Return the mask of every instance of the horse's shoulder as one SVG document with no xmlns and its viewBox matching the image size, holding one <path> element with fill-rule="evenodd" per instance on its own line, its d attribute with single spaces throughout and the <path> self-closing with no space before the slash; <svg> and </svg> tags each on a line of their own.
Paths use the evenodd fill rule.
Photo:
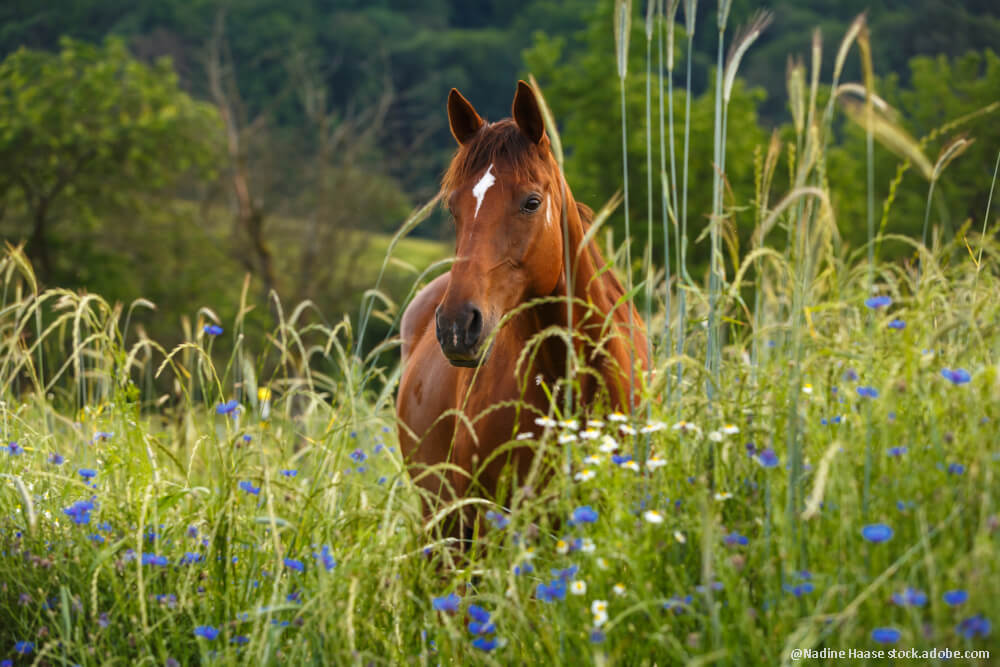
<svg viewBox="0 0 1000 667">
<path fill-rule="evenodd" d="M 432 319 L 435 311 L 442 299 L 450 281 L 450 271 L 437 277 L 417 293 L 406 308 L 400 323 L 400 330 L 403 346 L 403 359 L 407 357 L 410 350 Z"/>
</svg>

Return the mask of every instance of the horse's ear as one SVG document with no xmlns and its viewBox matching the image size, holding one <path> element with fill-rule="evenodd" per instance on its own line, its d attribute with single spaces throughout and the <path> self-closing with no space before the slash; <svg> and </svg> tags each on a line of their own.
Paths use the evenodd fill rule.
<svg viewBox="0 0 1000 667">
<path fill-rule="evenodd" d="M 484 122 L 467 99 L 456 89 L 452 88 L 449 95 L 447 104 L 450 129 L 457 142 L 462 145 L 481 128 Z"/>
<path fill-rule="evenodd" d="M 545 135 L 545 124 L 538 101 L 531 86 L 522 80 L 518 84 L 512 107 L 512 116 L 520 130 L 534 143 L 541 143 Z"/>
</svg>

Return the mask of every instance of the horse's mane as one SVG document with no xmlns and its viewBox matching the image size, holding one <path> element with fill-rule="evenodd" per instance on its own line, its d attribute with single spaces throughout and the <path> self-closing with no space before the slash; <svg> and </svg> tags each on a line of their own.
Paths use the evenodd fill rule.
<svg viewBox="0 0 1000 667">
<path fill-rule="evenodd" d="M 492 164 L 511 172 L 520 180 L 530 180 L 538 178 L 540 165 L 546 163 L 545 156 L 539 149 L 519 128 L 513 119 L 508 118 L 492 123 L 486 123 L 460 147 L 442 179 L 441 190 L 446 196 L 461 184 L 478 177 Z M 614 272 L 609 270 L 602 272 L 598 278 L 606 288 L 612 305 L 618 301 L 625 291 Z M 593 210 L 584 204 L 576 202 L 582 228 L 582 235 L 586 235 L 594 217 Z M 588 253 L 597 271 L 601 270 L 606 263 L 596 243 L 592 239 L 588 245 Z"/>
</svg>

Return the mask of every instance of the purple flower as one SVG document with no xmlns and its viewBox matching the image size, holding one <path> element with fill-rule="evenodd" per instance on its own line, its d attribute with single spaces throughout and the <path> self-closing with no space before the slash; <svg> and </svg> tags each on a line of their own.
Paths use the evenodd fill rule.
<svg viewBox="0 0 1000 667">
<path fill-rule="evenodd" d="M 167 566 L 169 561 L 166 556 L 159 556 L 149 553 L 143 553 L 141 561 L 143 565 L 152 565 L 162 567 Z"/>
<path fill-rule="evenodd" d="M 812 593 L 814 590 L 814 585 L 810 582 L 805 582 L 805 583 L 793 586 L 788 584 L 783 585 L 784 590 L 791 593 L 796 597 L 800 597 L 806 594 Z"/>
<path fill-rule="evenodd" d="M 768 448 L 761 451 L 756 457 L 757 462 L 762 466 L 766 468 L 773 468 L 779 466 L 779 458 L 772 448 Z"/>
<path fill-rule="evenodd" d="M 223 403 L 217 404 L 216 410 L 217 414 L 224 415 L 233 413 L 239 405 L 239 401 L 233 399 Z"/>
<path fill-rule="evenodd" d="M 213 640 L 217 638 L 219 631 L 217 628 L 209 625 L 196 626 L 193 632 L 196 637 L 202 637 L 209 640 Z"/>
<path fill-rule="evenodd" d="M 900 457 L 908 451 L 906 446 L 894 446 L 888 450 L 888 455 L 892 457 Z"/>
<path fill-rule="evenodd" d="M 574 578 L 579 569 L 577 565 L 570 565 L 572 566 L 562 569 L 553 568 L 550 573 L 559 580 L 565 582 L 567 582 Z"/>
<path fill-rule="evenodd" d="M 501 512 L 497 512 L 492 510 L 488 510 L 485 515 L 486 519 L 492 523 L 495 528 L 501 530 L 505 528 L 509 525 L 509 519 Z"/>
<path fill-rule="evenodd" d="M 874 543 L 881 543 L 887 541 L 892 538 L 893 534 L 892 528 L 884 524 L 871 524 L 865 526 L 862 530 L 862 536 L 867 540 Z"/>
<path fill-rule="evenodd" d="M 314 557 L 320 560 L 326 571 L 330 571 L 336 567 L 337 563 L 330 552 L 330 549 L 328 545 L 323 545 L 319 554 L 314 554 Z"/>
<path fill-rule="evenodd" d="M 879 396 L 879 392 L 874 387 L 868 386 L 860 386 L 855 389 L 859 395 L 863 397 L 876 398 Z"/>
<path fill-rule="evenodd" d="M 749 542 L 748 538 L 735 531 L 734 531 L 724 537 L 724 543 L 731 546 L 735 545 L 746 546 Z"/>
<path fill-rule="evenodd" d="M 448 594 L 450 595 L 434 598 L 432 598 L 432 606 L 434 610 L 451 613 L 457 612 L 460 604 L 460 597 L 454 593 Z"/>
<path fill-rule="evenodd" d="M 956 633 L 967 639 L 971 639 L 977 636 L 984 637 L 989 635 L 991 628 L 990 621 L 982 614 L 967 618 L 960 622 L 956 627 Z"/>
<path fill-rule="evenodd" d="M 848 368 L 843 375 L 844 381 L 858 381 L 859 377 L 856 372 L 853 368 Z"/>
<path fill-rule="evenodd" d="M 303 572 L 305 568 L 304 563 L 300 560 L 298 560 L 286 557 L 283 560 L 285 567 L 298 572 Z"/>
<path fill-rule="evenodd" d="M 200 562 L 203 558 L 202 554 L 195 552 L 186 552 L 180 560 L 180 565 L 187 565 Z"/>
<path fill-rule="evenodd" d="M 588 505 L 584 505 L 575 509 L 572 514 L 569 523 L 571 526 L 579 524 L 590 523 L 596 522 L 598 518 L 598 512 L 593 509 Z"/>
<path fill-rule="evenodd" d="M 529 574 L 534 571 L 533 565 L 529 562 L 525 562 L 514 567 L 513 571 L 515 575 Z"/>
<path fill-rule="evenodd" d="M 604 632 L 598 628 L 594 628 L 590 631 L 589 638 L 592 643 L 602 643 L 606 640 L 606 636 Z"/>
<path fill-rule="evenodd" d="M 48 458 L 48 462 L 55 465 L 59 465 L 63 464 L 65 460 L 64 457 L 57 453 L 51 453 Z"/>
<path fill-rule="evenodd" d="M 927 595 L 923 592 L 912 588 L 908 588 L 900 593 L 894 593 L 892 596 L 893 603 L 899 606 L 914 606 L 921 607 L 927 604 Z"/>
<path fill-rule="evenodd" d="M 22 454 L 25 450 L 15 441 L 10 441 L 6 447 L 9 454 L 14 456 Z"/>
<path fill-rule="evenodd" d="M 884 295 L 870 297 L 863 303 L 870 309 L 876 310 L 891 305 L 892 301 L 891 297 Z"/>
<path fill-rule="evenodd" d="M 942 376 L 954 384 L 959 385 L 969 383 L 971 380 L 971 376 L 969 372 L 962 368 L 953 369 L 945 368 L 941 372 Z"/>
<path fill-rule="evenodd" d="M 233 637 L 230 641 L 230 643 L 239 645 L 243 645 L 249 643 L 249 638 L 244 635 L 240 635 Z"/>
<path fill-rule="evenodd" d="M 901 330 L 905 328 L 907 324 L 903 320 L 896 318 L 888 323 L 888 327 L 895 330 Z"/>
<path fill-rule="evenodd" d="M 964 474 L 965 470 L 965 466 L 959 463 L 950 463 L 947 468 L 948 474 L 955 475 L 960 475 Z"/>
<path fill-rule="evenodd" d="M 957 606 L 966 602 L 968 598 L 968 594 L 965 590 L 957 589 L 956 590 L 948 591 L 943 594 L 943 599 L 949 606 Z"/>
<path fill-rule="evenodd" d="M 901 635 L 898 629 L 887 627 L 883 627 L 874 629 L 871 634 L 872 639 L 878 643 L 887 644 L 897 643 Z"/>
<path fill-rule="evenodd" d="M 217 325 L 211 324 L 206 324 L 203 329 L 205 333 L 211 336 L 219 336 L 224 332 L 223 328 Z"/>
<path fill-rule="evenodd" d="M 367 459 L 367 455 L 361 448 L 357 448 L 352 451 L 350 455 L 349 455 L 352 460 L 359 464 L 363 462 Z"/>
</svg>

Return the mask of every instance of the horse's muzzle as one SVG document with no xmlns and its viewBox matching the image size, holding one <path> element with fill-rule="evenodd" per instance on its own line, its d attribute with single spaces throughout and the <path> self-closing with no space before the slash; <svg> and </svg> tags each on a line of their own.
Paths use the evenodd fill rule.
<svg viewBox="0 0 1000 667">
<path fill-rule="evenodd" d="M 489 353 L 488 349 L 482 355 L 481 345 L 484 329 L 482 312 L 469 301 L 458 308 L 456 313 L 448 313 L 441 305 L 435 313 L 436 335 L 443 354 L 452 365 L 462 367 L 476 367 L 485 360 Z"/>
</svg>

